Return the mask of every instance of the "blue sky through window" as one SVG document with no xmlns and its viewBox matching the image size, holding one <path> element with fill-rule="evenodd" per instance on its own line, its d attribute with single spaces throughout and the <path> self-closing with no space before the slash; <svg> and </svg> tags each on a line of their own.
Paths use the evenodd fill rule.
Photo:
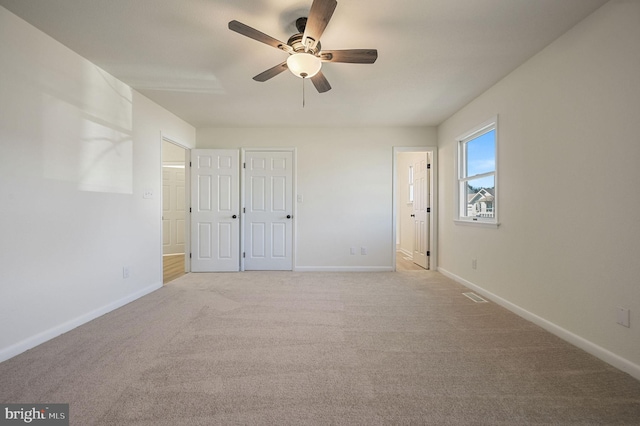
<svg viewBox="0 0 640 426">
<path fill-rule="evenodd" d="M 471 140 L 466 144 L 467 154 L 467 165 L 466 176 L 470 177 L 481 174 L 495 171 L 495 129 L 494 129 L 476 138 Z M 494 187 L 494 176 L 478 179 L 474 179 L 470 184 L 475 187 L 481 187 L 490 188 Z"/>
</svg>

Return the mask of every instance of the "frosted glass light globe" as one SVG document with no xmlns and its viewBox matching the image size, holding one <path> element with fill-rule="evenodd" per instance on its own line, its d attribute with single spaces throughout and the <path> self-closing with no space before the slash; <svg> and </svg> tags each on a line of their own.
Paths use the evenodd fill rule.
<svg viewBox="0 0 640 426">
<path fill-rule="evenodd" d="M 300 78 L 310 78 L 317 74 L 320 71 L 322 63 L 318 57 L 309 53 L 296 53 L 289 56 L 286 61 L 289 70 L 295 75 Z"/>
</svg>

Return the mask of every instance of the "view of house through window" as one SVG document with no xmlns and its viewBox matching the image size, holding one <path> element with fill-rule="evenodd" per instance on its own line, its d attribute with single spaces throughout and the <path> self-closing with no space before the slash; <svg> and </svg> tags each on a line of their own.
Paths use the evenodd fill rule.
<svg viewBox="0 0 640 426">
<path fill-rule="evenodd" d="M 497 127 L 496 120 L 491 120 L 470 133 L 459 141 L 458 158 L 459 169 L 458 178 L 459 193 L 458 218 L 462 220 L 485 222 L 496 222 L 496 172 L 497 168 L 496 159 L 496 135 Z"/>
</svg>

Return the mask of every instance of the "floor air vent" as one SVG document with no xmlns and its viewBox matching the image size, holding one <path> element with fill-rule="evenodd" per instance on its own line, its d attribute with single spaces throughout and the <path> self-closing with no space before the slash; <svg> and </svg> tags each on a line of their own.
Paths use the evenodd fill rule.
<svg viewBox="0 0 640 426">
<path fill-rule="evenodd" d="M 462 293 L 463 295 L 477 303 L 487 303 L 489 302 L 480 296 L 472 292 L 468 292 L 466 293 Z"/>
</svg>

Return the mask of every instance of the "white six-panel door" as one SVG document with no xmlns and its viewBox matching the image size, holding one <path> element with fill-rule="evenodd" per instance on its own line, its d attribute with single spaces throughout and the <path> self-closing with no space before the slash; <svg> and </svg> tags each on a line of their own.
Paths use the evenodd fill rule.
<svg viewBox="0 0 640 426">
<path fill-rule="evenodd" d="M 240 240 L 239 151 L 233 150 L 193 149 L 191 153 L 191 246 L 191 272 L 202 272 L 238 271 L 240 264 Z"/>
<path fill-rule="evenodd" d="M 260 152 L 248 151 L 245 156 L 244 181 L 245 201 L 244 226 L 244 270 L 292 270 L 293 220 L 293 153 L 289 151 L 278 151 Z"/>
<path fill-rule="evenodd" d="M 413 262 L 426 269 L 429 269 L 429 264 L 427 252 L 429 248 L 429 196 L 428 192 L 430 187 L 428 163 L 428 154 L 423 154 L 419 160 L 414 163 L 414 198 L 413 205 L 414 227 L 414 239 Z"/>
</svg>

